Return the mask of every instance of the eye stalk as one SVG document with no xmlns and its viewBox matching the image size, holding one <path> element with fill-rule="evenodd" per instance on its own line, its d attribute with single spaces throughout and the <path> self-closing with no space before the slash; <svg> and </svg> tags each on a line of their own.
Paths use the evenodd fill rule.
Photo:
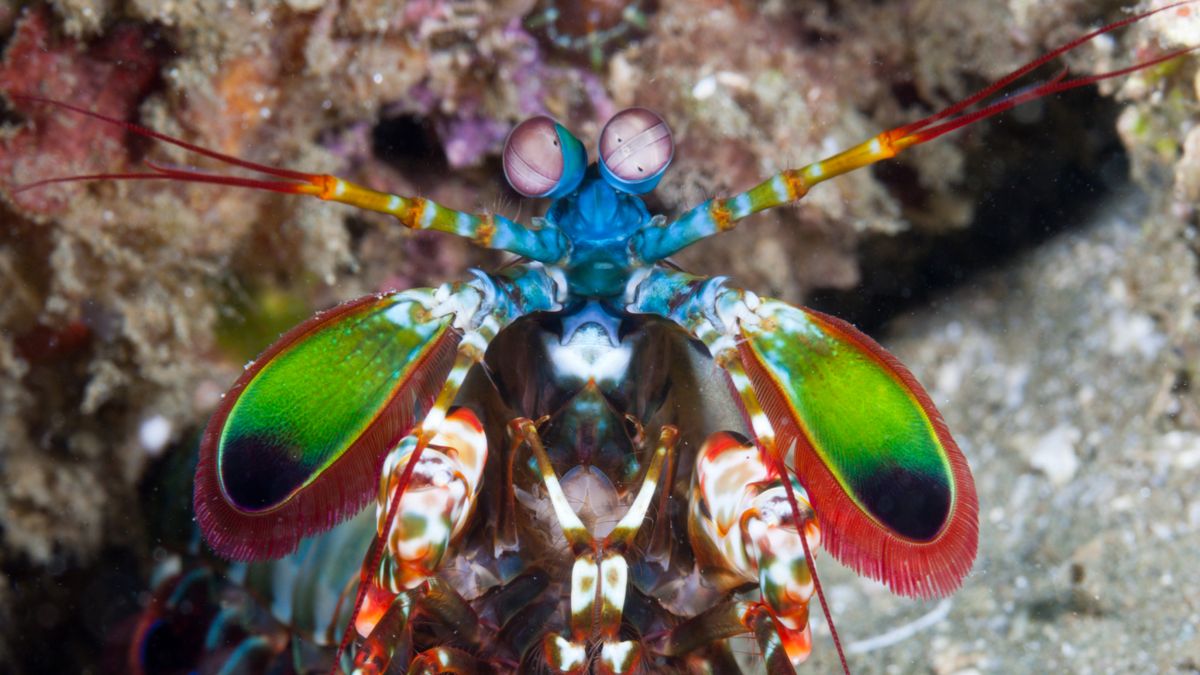
<svg viewBox="0 0 1200 675">
<path fill-rule="evenodd" d="M 658 183 L 673 158 L 674 145 L 670 129 L 660 116 L 646 108 L 629 108 L 614 115 L 605 126 L 600 136 L 599 146 L 600 158 L 599 166 L 602 176 L 613 188 L 632 194 L 643 194 L 652 190 Z"/>
<path fill-rule="evenodd" d="M 564 196 L 574 190 L 583 178 L 587 163 L 586 153 L 581 142 L 564 127 L 547 116 L 539 116 L 524 121 L 511 131 L 505 144 L 503 156 L 503 167 L 506 178 L 515 191 L 526 197 L 544 197 L 555 199 Z"/>
</svg>

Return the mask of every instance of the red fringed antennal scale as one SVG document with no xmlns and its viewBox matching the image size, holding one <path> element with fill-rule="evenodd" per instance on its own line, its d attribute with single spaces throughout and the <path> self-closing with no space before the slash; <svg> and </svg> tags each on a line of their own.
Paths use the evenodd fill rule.
<svg viewBox="0 0 1200 675">
<path fill-rule="evenodd" d="M 930 539 L 918 540 L 902 537 L 871 517 L 849 494 L 818 455 L 779 385 L 746 344 L 742 346 L 742 358 L 763 409 L 775 431 L 777 447 L 808 492 L 810 500 L 822 521 L 822 544 L 833 556 L 859 573 L 882 582 L 898 594 L 925 598 L 949 595 L 959 587 L 973 565 L 978 545 L 978 498 L 967 462 L 925 390 L 902 364 L 876 342 L 844 321 L 810 310 L 804 310 L 826 330 L 862 351 L 889 372 L 910 392 L 926 416 L 948 459 L 955 494 L 941 529 Z"/>
<path fill-rule="evenodd" d="M 459 339 L 458 333 L 445 329 L 410 363 L 393 393 L 387 399 L 362 401 L 363 431 L 321 470 L 300 468 L 282 451 L 294 449 L 271 446 L 274 441 L 262 436 L 248 436 L 245 464 L 235 464 L 230 455 L 240 449 L 230 441 L 244 417 L 230 424 L 231 414 L 254 378 L 300 343 L 311 339 L 316 331 L 336 325 L 347 316 L 387 311 L 388 297 L 368 296 L 322 313 L 289 331 L 248 368 L 230 390 L 211 419 L 202 438 L 194 497 L 195 515 L 209 545 L 220 555 L 236 560 L 274 559 L 293 551 L 302 538 L 324 531 L 362 509 L 376 492 L 380 467 L 385 455 L 427 412 L 451 368 Z M 263 491 L 262 481 L 289 479 L 299 472 L 304 480 L 296 480 L 294 489 L 266 502 L 266 508 L 252 508 L 238 502 L 240 480 L 253 481 L 249 486 Z M 298 382 L 294 397 L 317 396 L 323 392 L 303 389 L 307 382 Z M 254 473 L 247 479 L 235 466 Z M 289 441 L 287 428 L 276 434 Z M 338 386 L 341 382 L 326 382 L 325 389 Z"/>
</svg>

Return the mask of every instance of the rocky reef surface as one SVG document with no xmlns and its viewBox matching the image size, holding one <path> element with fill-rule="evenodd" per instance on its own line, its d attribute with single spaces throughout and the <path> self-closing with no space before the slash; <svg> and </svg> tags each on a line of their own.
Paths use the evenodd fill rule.
<svg viewBox="0 0 1200 675">
<path fill-rule="evenodd" d="M 1196 227 L 1200 180 L 1196 58 L 1026 107 L 920 148 L 896 161 L 824 184 L 799 206 L 766 213 L 678 258 L 691 271 L 729 275 L 740 285 L 851 318 L 891 346 L 929 388 L 970 461 L 981 493 L 981 557 L 959 595 L 927 604 L 895 597 L 823 559 L 833 612 L 856 672 L 1188 672 L 1200 669 L 1197 553 L 1200 543 L 1200 401 L 1192 386 L 1200 364 Z M 542 206 L 520 200 L 503 185 L 497 158 L 507 131 L 519 120 L 543 112 L 564 121 L 589 147 L 612 112 L 633 104 L 655 108 L 673 126 L 676 163 L 650 200 L 654 210 L 672 215 L 712 195 L 743 189 L 774 172 L 824 156 L 960 98 L 1055 45 L 1124 15 L 1125 3 L 1077 0 L 636 2 L 643 20 L 598 42 L 596 26 L 547 23 L 548 1 L 304 0 L 265 2 L 70 0 L 43 3 L 0 0 L 0 91 L 70 100 L 250 160 L 338 174 L 399 194 L 420 194 L 451 206 L 527 218 Z M 247 191 L 157 182 L 68 184 L 13 195 L 12 187 L 52 176 L 138 170 L 143 159 L 184 166 L 195 159 L 110 127 L 26 102 L 0 105 L 0 621 L 0 671 L 96 672 L 140 602 L 165 529 L 153 511 L 163 465 L 194 452 L 197 431 L 242 365 L 281 331 L 315 310 L 367 292 L 438 283 L 502 261 L 459 241 L 403 231 L 388 220 L 321 203 Z M 1098 41 L 1065 60 L 1074 75 L 1100 72 L 1200 40 L 1200 19 L 1174 11 Z M 833 649 L 818 617 L 813 673 L 834 670 Z M 589 2 L 598 14 L 631 3 Z"/>
</svg>

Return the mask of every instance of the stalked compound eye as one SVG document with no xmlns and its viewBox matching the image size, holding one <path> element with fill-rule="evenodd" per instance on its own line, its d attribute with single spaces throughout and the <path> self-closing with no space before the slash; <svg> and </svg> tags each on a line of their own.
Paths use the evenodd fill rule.
<svg viewBox="0 0 1200 675">
<path fill-rule="evenodd" d="M 503 166 L 506 178 L 515 191 L 527 197 L 538 197 L 559 198 L 573 191 L 582 179 L 587 165 L 586 153 L 581 142 L 562 126 L 549 117 L 539 116 L 522 122 L 510 134 L 506 141 L 503 156 Z"/>
<path fill-rule="evenodd" d="M 600 169 L 605 180 L 616 189 L 633 194 L 644 194 L 655 187 L 673 158 L 674 145 L 669 127 L 659 115 L 644 108 L 630 108 L 617 113 L 605 126 L 600 137 Z"/>
</svg>

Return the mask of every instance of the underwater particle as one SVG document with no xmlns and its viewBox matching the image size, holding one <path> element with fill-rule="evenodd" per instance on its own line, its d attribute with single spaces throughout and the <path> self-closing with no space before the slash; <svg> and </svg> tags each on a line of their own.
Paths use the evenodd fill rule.
<svg viewBox="0 0 1200 675">
<path fill-rule="evenodd" d="M 525 26 L 550 48 L 566 55 L 589 59 L 592 68 L 600 69 L 608 55 L 646 33 L 649 17 L 655 8 L 653 0 L 586 0 L 579 2 L 564 2 L 560 0 L 541 0 L 526 19 Z"/>
<path fill-rule="evenodd" d="M 167 418 L 161 415 L 155 415 L 144 420 L 140 425 L 138 431 L 139 442 L 148 455 L 155 457 L 160 455 L 170 439 L 172 431 L 172 424 Z"/>
</svg>

